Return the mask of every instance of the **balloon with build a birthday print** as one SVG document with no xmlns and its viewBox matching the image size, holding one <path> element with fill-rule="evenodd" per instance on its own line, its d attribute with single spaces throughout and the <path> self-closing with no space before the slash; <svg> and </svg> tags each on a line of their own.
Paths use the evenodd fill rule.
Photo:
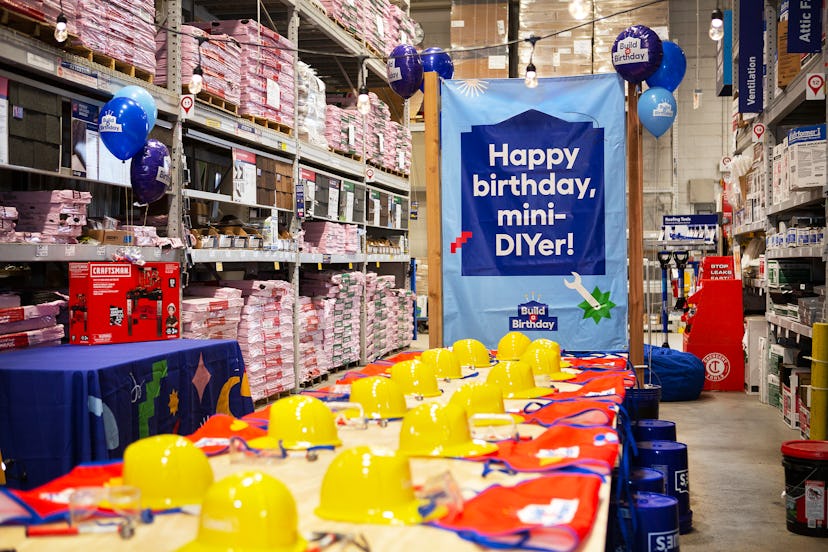
<svg viewBox="0 0 828 552">
<path fill-rule="evenodd" d="M 661 63 L 663 55 L 663 49 L 661 40 L 653 30 L 643 25 L 633 25 L 620 33 L 616 39 L 610 52 L 613 65 L 621 77 L 632 83 L 640 83 L 655 73 Z"/>
<path fill-rule="evenodd" d="M 102 141 L 109 151 L 117 158 L 123 161 L 131 158 L 142 149 L 149 131 L 147 115 L 141 106 L 131 98 L 121 97 L 115 97 L 105 104 L 101 109 L 99 117 L 99 125 L 98 130 Z"/>
<path fill-rule="evenodd" d="M 170 184 L 170 170 L 171 160 L 169 152 L 166 146 L 157 140 L 150 138 L 140 152 L 133 157 L 130 169 L 131 185 L 137 203 L 142 204 L 152 203 L 163 197 Z"/>
<path fill-rule="evenodd" d="M 639 118 L 643 126 L 652 134 L 657 138 L 664 134 L 672 125 L 675 119 L 677 112 L 677 105 L 675 99 L 670 91 L 664 88 L 657 87 L 649 89 L 642 93 L 638 101 L 638 112 Z"/>
<path fill-rule="evenodd" d="M 412 45 L 402 44 L 395 47 L 389 56 L 387 63 L 387 79 L 391 88 L 404 99 L 408 99 L 418 90 L 423 79 L 423 64 L 419 54 Z"/>
</svg>

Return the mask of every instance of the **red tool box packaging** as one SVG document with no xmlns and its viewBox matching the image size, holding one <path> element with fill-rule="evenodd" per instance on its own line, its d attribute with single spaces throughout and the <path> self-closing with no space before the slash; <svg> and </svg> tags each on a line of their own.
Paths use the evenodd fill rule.
<svg viewBox="0 0 828 552">
<path fill-rule="evenodd" d="M 128 263 L 106 262 L 69 263 L 70 277 L 69 283 L 70 343 L 90 345 L 175 339 L 180 338 L 180 268 L 178 263 L 148 262 L 141 266 Z"/>
</svg>

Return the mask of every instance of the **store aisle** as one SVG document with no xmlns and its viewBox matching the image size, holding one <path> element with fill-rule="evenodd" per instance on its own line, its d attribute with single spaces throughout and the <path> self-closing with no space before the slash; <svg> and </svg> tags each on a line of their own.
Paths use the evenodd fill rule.
<svg viewBox="0 0 828 552">
<path fill-rule="evenodd" d="M 787 550 L 801 552 L 826 550 L 826 540 L 801 536 L 788 532 L 785 525 L 784 500 L 781 495 L 785 482 L 780 446 L 783 441 L 799 438 L 798 431 L 787 428 L 777 410 L 759 402 L 758 397 L 736 392 L 703 392 L 698 401 L 660 404 L 660 418 L 673 421 L 677 424 L 678 439 L 688 445 L 691 505 L 694 515 L 692 533 L 680 536 L 681 551 L 778 551 Z"/>
</svg>

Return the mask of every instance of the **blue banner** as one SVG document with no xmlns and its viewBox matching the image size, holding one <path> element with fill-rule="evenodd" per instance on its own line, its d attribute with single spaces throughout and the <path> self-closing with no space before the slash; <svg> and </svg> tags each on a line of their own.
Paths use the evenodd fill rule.
<svg viewBox="0 0 828 552">
<path fill-rule="evenodd" d="M 740 113 L 761 113 L 763 109 L 763 12 L 764 8 L 763 0 L 739 0 L 739 33 L 738 104 Z"/>
<path fill-rule="evenodd" d="M 541 80 L 538 88 L 528 89 L 521 79 L 500 79 L 488 81 L 444 81 L 442 85 L 443 279 L 444 339 L 447 345 L 458 339 L 473 337 L 494 348 L 502 335 L 513 330 L 522 331 L 533 339 L 546 336 L 570 350 L 627 349 L 627 298 L 624 111 L 623 81 L 614 74 Z"/>
<path fill-rule="evenodd" d="M 789 13 L 787 51 L 791 53 L 809 53 L 821 51 L 822 15 L 822 2 L 818 0 L 792 0 L 789 6 Z"/>
</svg>

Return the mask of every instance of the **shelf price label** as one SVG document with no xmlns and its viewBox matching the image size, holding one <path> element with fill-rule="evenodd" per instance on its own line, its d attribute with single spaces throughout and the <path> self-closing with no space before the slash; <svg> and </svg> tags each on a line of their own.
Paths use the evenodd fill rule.
<svg viewBox="0 0 828 552">
<path fill-rule="evenodd" d="M 48 257 L 49 253 L 49 249 L 48 245 L 41 244 L 36 246 L 36 251 L 35 256 L 38 257 Z"/>
<path fill-rule="evenodd" d="M 96 249 L 96 255 L 99 257 L 105 257 L 106 255 L 106 246 L 98 246 Z"/>
<path fill-rule="evenodd" d="M 76 250 L 75 245 L 66 245 L 64 249 L 64 256 L 68 258 L 71 257 L 75 257 L 76 255 Z"/>
</svg>

